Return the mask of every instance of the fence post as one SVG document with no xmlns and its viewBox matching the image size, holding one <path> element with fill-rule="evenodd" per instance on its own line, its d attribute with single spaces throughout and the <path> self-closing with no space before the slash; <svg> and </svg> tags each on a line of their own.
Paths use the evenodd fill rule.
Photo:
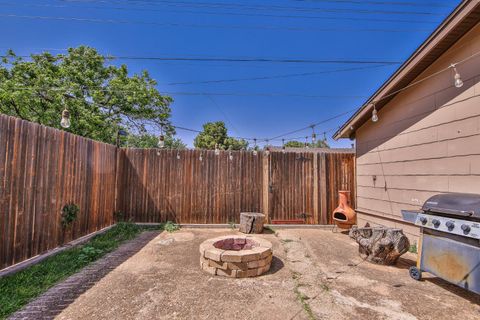
<svg viewBox="0 0 480 320">
<path fill-rule="evenodd" d="M 318 163 L 318 153 L 314 151 L 313 156 L 313 223 L 315 224 L 319 224 L 319 190 Z"/>
<path fill-rule="evenodd" d="M 263 213 L 265 214 L 265 223 L 269 223 L 270 221 L 270 205 L 269 201 L 270 195 L 270 167 L 269 156 L 264 153 L 263 156 L 263 161 L 262 165 L 263 169 L 263 175 L 262 173 L 263 178 L 262 185 Z"/>
<path fill-rule="evenodd" d="M 321 215 L 320 219 L 321 224 L 328 224 L 329 220 L 327 209 L 328 208 L 327 203 L 327 181 L 326 158 L 326 154 L 321 152 L 320 157 L 320 175 L 319 188 L 321 209 L 320 210 L 320 215 Z"/>
</svg>

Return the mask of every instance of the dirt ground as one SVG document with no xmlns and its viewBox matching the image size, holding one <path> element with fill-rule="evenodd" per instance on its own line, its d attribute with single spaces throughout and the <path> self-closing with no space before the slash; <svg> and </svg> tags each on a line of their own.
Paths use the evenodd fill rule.
<svg viewBox="0 0 480 320">
<path fill-rule="evenodd" d="M 365 262 L 357 255 L 358 245 L 345 234 L 319 229 L 291 229 L 277 230 L 276 234 L 258 235 L 272 242 L 275 257 L 270 272 L 260 277 L 247 279 L 233 279 L 210 275 L 200 270 L 198 248 L 200 243 L 209 238 L 237 232 L 223 229 L 183 229 L 174 233 L 162 233 L 139 252 L 114 270 L 81 296 L 60 314 L 56 319 L 359 319 L 480 319 L 480 296 L 465 291 L 434 277 L 424 274 L 424 280 L 419 282 L 412 280 L 408 274 L 408 267 L 414 263 L 415 256 L 411 254 L 404 255 L 395 267 L 378 266 Z"/>
</svg>

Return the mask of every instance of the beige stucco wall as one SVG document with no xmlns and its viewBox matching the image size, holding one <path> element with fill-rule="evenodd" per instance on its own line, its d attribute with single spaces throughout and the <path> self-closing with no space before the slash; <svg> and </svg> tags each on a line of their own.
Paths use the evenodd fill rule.
<svg viewBox="0 0 480 320">
<path fill-rule="evenodd" d="M 460 89 L 453 87 L 453 72 L 447 71 L 407 90 L 398 95 L 379 112 L 379 120 L 376 124 L 369 121 L 357 130 L 357 209 L 359 213 L 358 221 L 361 226 L 368 222 L 372 225 L 382 225 L 400 227 L 414 240 L 418 234 L 417 228 L 402 221 L 400 209 L 419 209 L 425 200 L 432 195 L 443 192 L 461 192 L 480 193 L 480 54 L 467 62 L 460 64 L 457 68 L 464 81 L 464 86 Z M 480 26 L 477 25 L 424 72 L 418 79 L 432 74 L 480 51 Z"/>
</svg>

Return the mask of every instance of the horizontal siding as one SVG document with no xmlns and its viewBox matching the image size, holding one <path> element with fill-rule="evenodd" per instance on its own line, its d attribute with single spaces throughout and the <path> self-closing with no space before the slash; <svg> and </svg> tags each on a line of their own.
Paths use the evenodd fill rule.
<svg viewBox="0 0 480 320">
<path fill-rule="evenodd" d="M 476 57 L 456 66 L 464 81 L 464 86 L 460 89 L 453 86 L 453 73 L 444 72 L 398 95 L 379 112 L 380 121 L 376 123 L 368 122 L 356 131 L 357 147 L 357 209 L 359 213 L 359 223 L 368 222 L 374 225 L 401 226 L 409 231 L 410 235 L 418 234 L 418 228 L 402 222 L 401 209 L 420 209 L 422 204 L 432 195 L 444 192 L 461 192 L 480 193 L 480 79 L 478 72 L 480 65 L 480 57 Z M 462 60 L 476 52 L 474 48 L 480 46 L 480 27 L 477 26 L 421 75 L 419 79 L 436 72 L 454 62 Z"/>
</svg>

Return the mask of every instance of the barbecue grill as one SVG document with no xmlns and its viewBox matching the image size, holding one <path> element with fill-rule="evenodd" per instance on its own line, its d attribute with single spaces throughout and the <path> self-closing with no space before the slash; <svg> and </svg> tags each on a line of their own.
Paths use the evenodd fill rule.
<svg viewBox="0 0 480 320">
<path fill-rule="evenodd" d="M 428 199 L 424 204 L 421 211 L 401 210 L 404 220 L 411 222 L 420 227 L 421 231 L 418 247 L 418 257 L 416 267 L 411 267 L 409 272 L 411 277 L 416 280 L 421 280 L 423 270 L 475 293 L 480 294 L 480 195 L 476 194 L 454 193 L 436 195 Z"/>
</svg>

